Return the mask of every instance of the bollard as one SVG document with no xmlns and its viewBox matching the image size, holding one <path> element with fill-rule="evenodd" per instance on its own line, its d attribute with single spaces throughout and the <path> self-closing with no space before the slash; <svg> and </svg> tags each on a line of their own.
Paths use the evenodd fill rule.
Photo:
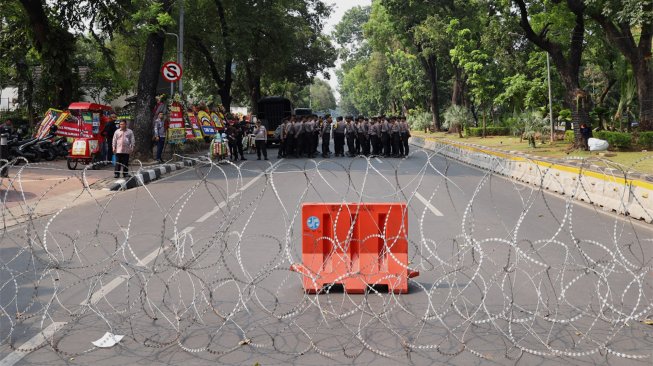
<svg viewBox="0 0 653 366">
<path fill-rule="evenodd" d="M 0 177 L 8 177 L 9 154 L 8 139 L 8 134 L 4 133 L 0 135 L 0 160 L 5 160 L 4 162 L 0 161 Z"/>
<path fill-rule="evenodd" d="M 308 293 L 321 293 L 325 285 L 341 284 L 347 293 L 364 293 L 369 286 L 386 285 L 391 293 L 408 293 L 408 278 L 416 277 L 419 273 L 408 268 L 408 244 L 407 235 L 408 227 L 406 203 L 349 203 L 345 204 L 331 203 L 322 204 L 314 203 L 305 203 L 302 207 L 302 264 L 293 264 L 290 269 L 301 274 L 304 291 Z"/>
</svg>

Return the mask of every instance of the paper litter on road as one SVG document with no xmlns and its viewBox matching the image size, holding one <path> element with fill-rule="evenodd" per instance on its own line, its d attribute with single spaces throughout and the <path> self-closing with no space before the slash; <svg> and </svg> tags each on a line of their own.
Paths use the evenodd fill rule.
<svg viewBox="0 0 653 366">
<path fill-rule="evenodd" d="M 106 332 L 103 336 L 103 337 L 91 343 L 95 346 L 101 348 L 108 348 L 112 347 L 121 341 L 124 336 L 125 335 L 116 335 L 112 333 L 108 332 Z"/>
</svg>

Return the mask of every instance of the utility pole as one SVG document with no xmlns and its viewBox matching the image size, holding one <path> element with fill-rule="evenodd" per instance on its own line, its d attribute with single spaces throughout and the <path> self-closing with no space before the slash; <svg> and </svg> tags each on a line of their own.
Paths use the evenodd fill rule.
<svg viewBox="0 0 653 366">
<path fill-rule="evenodd" d="M 550 57 L 548 51 L 547 53 L 547 68 L 548 86 L 549 108 L 549 113 L 551 128 L 551 144 L 553 144 L 555 140 L 555 124 L 553 115 L 552 94 L 551 76 L 550 63 Z"/>
<path fill-rule="evenodd" d="M 184 38 L 184 0 L 180 0 L 179 19 L 179 28 L 178 51 L 177 63 L 183 68 L 183 60 Z M 183 96 L 183 79 L 178 80 L 178 91 L 180 96 Z"/>
</svg>

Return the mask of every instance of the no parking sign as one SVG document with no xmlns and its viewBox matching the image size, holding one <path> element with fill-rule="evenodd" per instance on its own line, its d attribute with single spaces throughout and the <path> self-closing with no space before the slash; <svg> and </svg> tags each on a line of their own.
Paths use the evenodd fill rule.
<svg viewBox="0 0 653 366">
<path fill-rule="evenodd" d="M 182 76 L 183 72 L 181 65 L 175 62 L 167 62 L 162 66 L 161 73 L 164 79 L 169 82 L 175 82 L 180 80 Z"/>
</svg>

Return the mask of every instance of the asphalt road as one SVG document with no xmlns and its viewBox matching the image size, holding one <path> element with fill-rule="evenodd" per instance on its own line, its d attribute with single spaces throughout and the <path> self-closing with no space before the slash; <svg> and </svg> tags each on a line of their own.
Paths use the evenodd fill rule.
<svg viewBox="0 0 653 366">
<path fill-rule="evenodd" d="M 0 365 L 26 364 L 149 364 L 307 364 L 461 364 L 651 364 L 651 358 L 633 361 L 625 356 L 653 356 L 653 327 L 639 322 L 651 314 L 652 227 L 504 179 L 419 150 L 408 159 L 302 159 L 250 161 L 240 165 L 206 165 L 176 174 L 142 188 L 118 193 L 100 201 L 71 208 L 2 233 L 0 251 Z M 336 286 L 323 295 L 303 294 L 300 275 L 289 270 L 291 264 L 301 262 L 302 202 L 408 202 L 409 267 L 421 273 L 409 283 L 410 294 L 396 295 L 372 290 L 365 295 L 349 295 Z M 107 332 L 126 336 L 116 347 L 99 349 L 90 344 Z M 11 351 L 14 346 L 30 352 Z"/>
</svg>

